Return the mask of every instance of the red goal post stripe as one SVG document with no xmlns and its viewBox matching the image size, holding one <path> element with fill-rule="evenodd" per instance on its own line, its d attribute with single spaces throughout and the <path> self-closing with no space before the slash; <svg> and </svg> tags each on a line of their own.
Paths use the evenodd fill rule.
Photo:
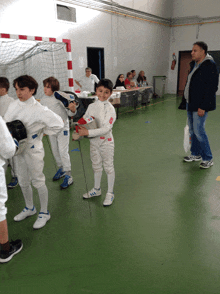
<svg viewBox="0 0 220 294">
<path fill-rule="evenodd" d="M 74 91 L 74 84 L 72 68 L 72 64 L 71 47 L 71 40 L 69 39 L 64 39 L 50 38 L 38 36 L 19 35 L 9 34 L 4 33 L 0 33 L 0 38 L 13 39 L 31 40 L 40 41 L 58 42 L 62 42 L 66 44 L 67 60 L 68 79 L 69 90 L 72 91 Z"/>
</svg>

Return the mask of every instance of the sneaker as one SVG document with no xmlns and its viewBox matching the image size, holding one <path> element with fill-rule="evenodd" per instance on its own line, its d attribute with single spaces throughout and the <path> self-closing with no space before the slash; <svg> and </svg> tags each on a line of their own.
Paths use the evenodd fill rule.
<svg viewBox="0 0 220 294">
<path fill-rule="evenodd" d="M 210 167 L 214 164 L 212 160 L 208 161 L 202 161 L 200 165 L 200 168 L 205 168 L 203 169 L 208 168 Z"/>
<path fill-rule="evenodd" d="M 28 217 L 33 215 L 36 214 L 36 209 L 34 205 L 33 209 L 28 209 L 30 208 L 25 207 L 22 212 L 15 216 L 14 219 L 15 221 L 19 221 L 23 220 Z"/>
<path fill-rule="evenodd" d="M 114 193 L 108 193 L 107 192 L 106 197 L 103 203 L 103 206 L 109 206 L 113 203 L 114 197 Z"/>
<path fill-rule="evenodd" d="M 193 155 L 189 155 L 191 156 L 184 157 L 184 161 L 189 162 L 195 161 L 199 161 L 203 159 L 202 158 L 199 154 L 198 156 Z"/>
<path fill-rule="evenodd" d="M 7 186 L 8 189 L 12 189 L 16 187 L 18 184 L 18 178 L 16 177 L 12 177 L 12 180 L 11 181 Z"/>
<path fill-rule="evenodd" d="M 39 229 L 45 226 L 47 222 L 50 218 L 51 217 L 49 213 L 49 210 L 47 213 L 41 212 L 39 213 L 38 218 L 34 224 L 33 227 L 35 229 Z"/>
<path fill-rule="evenodd" d="M 83 194 L 83 198 L 86 199 L 91 198 L 96 196 L 100 196 L 101 194 L 101 188 L 97 189 L 94 188 L 87 193 Z"/>
<path fill-rule="evenodd" d="M 64 181 L 63 182 L 60 186 L 61 189 L 65 189 L 69 187 L 69 186 L 73 184 L 73 178 L 71 176 L 65 175 Z"/>
<path fill-rule="evenodd" d="M 58 170 L 54 176 L 53 179 L 53 181 L 56 181 L 60 179 L 61 178 L 65 177 L 65 173 L 61 167 L 59 170 L 58 168 Z"/>
<path fill-rule="evenodd" d="M 5 263 L 11 260 L 13 256 L 21 251 L 23 247 L 22 241 L 21 240 L 17 240 L 15 241 L 11 241 L 10 244 L 10 248 L 9 252 L 7 251 L 5 251 L 1 250 L 0 253 L 0 263 Z"/>
</svg>

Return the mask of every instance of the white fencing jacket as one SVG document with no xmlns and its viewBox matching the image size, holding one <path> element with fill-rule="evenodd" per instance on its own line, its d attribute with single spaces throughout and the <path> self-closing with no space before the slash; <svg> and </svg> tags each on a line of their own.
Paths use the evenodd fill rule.
<svg viewBox="0 0 220 294">
<path fill-rule="evenodd" d="M 76 112 L 74 113 L 69 110 L 65 108 L 61 101 L 57 100 L 54 95 L 48 96 L 45 95 L 44 97 L 40 99 L 40 103 L 44 106 L 46 106 L 51 110 L 61 117 L 63 119 L 64 123 L 64 127 L 65 129 L 69 129 L 69 121 L 68 116 L 73 116 L 77 113 Z"/>
<path fill-rule="evenodd" d="M 11 103 L 15 100 L 9 96 L 8 95 L 7 93 L 6 95 L 2 96 L 0 96 L 0 116 L 4 117 L 5 114 L 10 104 Z"/>
<path fill-rule="evenodd" d="M 16 146 L 12 137 L 2 117 L 0 115 L 0 166 L 2 166 L 4 165 L 6 160 L 14 156 L 16 150 Z"/>
<path fill-rule="evenodd" d="M 7 112 L 5 114 L 4 119 L 6 122 L 10 122 L 14 120 L 20 120 L 24 125 L 26 129 L 27 133 L 27 141 L 29 146 L 42 144 L 42 138 L 44 133 L 49 135 L 53 135 L 59 132 L 64 126 L 62 118 L 46 107 L 42 106 L 33 96 L 27 100 L 23 102 L 18 99 L 9 105 Z"/>
<path fill-rule="evenodd" d="M 102 101 L 98 100 L 89 105 L 85 115 L 86 118 L 92 116 L 95 118 L 97 125 L 98 129 L 90 129 L 89 132 L 88 138 L 89 138 L 91 142 L 95 140 L 96 141 L 101 141 L 99 142 L 107 141 L 109 142 L 114 141 L 112 133 L 112 128 L 114 123 L 116 119 L 116 113 L 114 108 L 110 102 L 106 100 L 107 101 Z"/>
</svg>

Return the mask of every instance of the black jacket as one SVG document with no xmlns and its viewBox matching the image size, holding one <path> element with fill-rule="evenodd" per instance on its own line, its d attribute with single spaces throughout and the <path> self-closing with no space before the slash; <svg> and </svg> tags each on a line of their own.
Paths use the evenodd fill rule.
<svg viewBox="0 0 220 294">
<path fill-rule="evenodd" d="M 188 111 L 198 111 L 198 107 L 199 108 L 206 111 L 216 110 L 216 92 L 218 89 L 219 78 L 219 74 L 215 63 L 212 59 L 208 59 L 203 61 L 199 67 L 194 73 L 191 78 L 190 82 L 189 91 L 189 96 Z M 190 72 L 192 71 L 195 64 L 193 60 L 190 64 Z"/>
<path fill-rule="evenodd" d="M 122 83 L 118 78 L 115 84 L 114 89 L 117 89 L 115 88 L 120 86 L 121 88 L 121 86 L 125 87 L 124 80 Z"/>
</svg>

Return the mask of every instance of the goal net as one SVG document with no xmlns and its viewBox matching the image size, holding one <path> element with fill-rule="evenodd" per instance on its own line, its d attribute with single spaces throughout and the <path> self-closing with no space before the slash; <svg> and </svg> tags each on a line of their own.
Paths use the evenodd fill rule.
<svg viewBox="0 0 220 294">
<path fill-rule="evenodd" d="M 40 99 L 44 95 L 43 86 L 43 80 L 51 76 L 57 78 L 60 83 L 60 90 L 63 91 L 69 90 L 68 77 L 67 63 L 66 44 L 61 42 L 40 42 L 28 40 L 16 40 L 10 39 L 8 40 L 0 39 L 0 77 L 7 77 L 10 83 L 9 96 L 17 99 L 13 84 L 13 80 L 19 76 L 27 74 L 35 78 L 39 85 L 35 98 Z"/>
</svg>

